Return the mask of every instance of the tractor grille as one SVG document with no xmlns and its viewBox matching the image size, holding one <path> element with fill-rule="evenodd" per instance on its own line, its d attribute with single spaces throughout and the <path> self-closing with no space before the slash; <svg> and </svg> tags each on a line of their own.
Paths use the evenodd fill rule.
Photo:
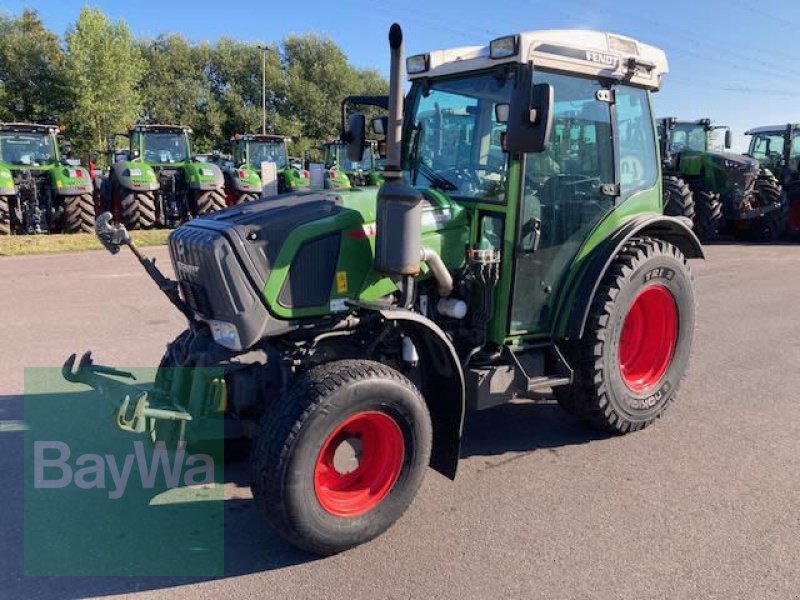
<svg viewBox="0 0 800 600">
<path fill-rule="evenodd" d="M 49 198 L 50 188 L 50 173 L 46 171 L 21 170 L 16 172 L 14 180 L 17 187 L 19 200 L 22 203 L 34 202 L 38 200 L 40 203 L 40 208 L 44 208 L 44 205 Z"/>
</svg>

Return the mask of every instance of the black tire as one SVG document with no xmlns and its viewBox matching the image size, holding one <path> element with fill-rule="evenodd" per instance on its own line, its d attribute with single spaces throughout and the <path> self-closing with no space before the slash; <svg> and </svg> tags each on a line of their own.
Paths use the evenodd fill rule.
<svg viewBox="0 0 800 600">
<path fill-rule="evenodd" d="M 298 547 L 320 555 L 335 554 L 369 541 L 382 533 L 401 517 L 417 493 L 430 459 L 432 431 L 429 413 L 420 392 L 408 379 L 393 369 L 379 363 L 365 360 L 342 360 L 313 368 L 303 375 L 265 417 L 251 453 L 252 489 L 257 504 L 269 523 L 287 540 Z M 367 511 L 348 516 L 336 514 L 322 505 L 328 493 L 318 487 L 317 470 L 323 462 L 323 450 L 328 451 L 336 438 L 331 437 L 341 425 L 366 416 L 393 423 L 398 429 L 401 456 L 394 455 L 396 479 Z M 369 461 L 377 454 L 364 452 L 355 473 L 364 465 L 380 465 L 385 471 L 390 466 Z M 333 469 L 329 469 L 333 477 L 348 477 Z"/>
<path fill-rule="evenodd" d="M 221 190 L 211 190 L 200 192 L 197 196 L 197 216 L 213 213 L 226 208 L 226 203 L 224 191 L 220 189 Z"/>
<path fill-rule="evenodd" d="M 665 241 L 649 238 L 635 238 L 630 240 L 616 258 L 602 282 L 592 304 L 584 338 L 566 349 L 574 370 L 575 379 L 571 388 L 558 388 L 553 392 L 564 409 L 595 427 L 617 433 L 633 432 L 648 426 L 660 417 L 674 398 L 688 365 L 695 325 L 695 300 L 693 279 L 685 258 L 678 248 Z M 623 360 L 621 352 L 623 329 L 630 336 L 627 327 L 633 306 L 642 311 L 641 299 L 653 295 L 672 299 L 675 312 L 670 335 L 656 327 L 640 327 L 639 332 L 651 332 L 647 341 L 667 339 L 675 343 L 657 346 L 667 361 L 658 363 L 664 368 L 647 371 L 648 377 L 637 379 L 624 369 L 640 358 L 642 343 L 631 356 L 630 342 L 626 342 L 631 361 Z M 654 311 L 644 323 L 659 323 L 661 314 Z"/>
<path fill-rule="evenodd" d="M 0 235 L 11 235 L 12 231 L 11 224 L 10 202 L 8 196 L 0 196 Z"/>
<path fill-rule="evenodd" d="M 722 220 L 722 207 L 719 194 L 708 191 L 702 190 L 694 193 L 695 209 L 694 230 L 696 234 L 701 241 L 712 241 L 718 239 Z"/>
<path fill-rule="evenodd" d="M 88 193 L 78 196 L 64 198 L 65 214 L 65 231 L 68 233 L 93 233 L 95 224 L 95 199 L 92 193 Z"/>
<path fill-rule="evenodd" d="M 764 216 L 759 223 L 755 233 L 758 240 L 765 242 L 775 242 L 783 236 L 787 228 L 788 206 L 780 185 L 775 177 L 771 176 L 759 178 L 755 183 L 754 190 L 758 207 L 773 207 L 777 209 Z"/>
<path fill-rule="evenodd" d="M 259 195 L 254 193 L 238 192 L 236 193 L 235 204 L 237 205 L 242 204 L 256 200 L 259 198 Z"/>
<path fill-rule="evenodd" d="M 152 192 L 139 192 L 127 190 L 120 190 L 121 202 L 121 219 L 124 225 L 129 229 L 148 229 L 153 228 L 156 224 L 157 215 L 155 197 Z"/>
<path fill-rule="evenodd" d="M 695 215 L 695 203 L 693 195 L 690 188 L 683 179 L 675 176 L 664 176 L 663 181 L 664 209 L 664 215 L 676 217 L 680 216 L 688 218 L 694 221 Z"/>
</svg>

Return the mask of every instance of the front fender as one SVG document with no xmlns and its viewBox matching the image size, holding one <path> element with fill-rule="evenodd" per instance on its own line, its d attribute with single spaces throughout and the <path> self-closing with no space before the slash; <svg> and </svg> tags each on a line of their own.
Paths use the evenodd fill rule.
<svg viewBox="0 0 800 600">
<path fill-rule="evenodd" d="M 214 190 L 220 190 L 224 188 L 224 177 L 220 168 L 216 165 L 212 163 L 193 162 L 186 164 L 185 168 L 186 178 L 190 189 L 203 191 Z"/>
<path fill-rule="evenodd" d="M 13 175 L 10 169 L 3 164 L 0 164 L 0 195 L 5 196 L 16 195 L 16 188 L 13 179 Z"/>
<path fill-rule="evenodd" d="M 255 170 L 243 167 L 239 167 L 228 171 L 228 179 L 234 191 L 246 193 L 256 193 L 261 194 L 263 188 L 260 176 Z M 246 177 L 240 177 L 243 173 Z"/>
<path fill-rule="evenodd" d="M 582 338 L 592 302 L 601 283 L 612 263 L 630 238 L 643 236 L 657 238 L 670 243 L 679 248 L 687 259 L 701 259 L 705 258 L 702 246 L 685 218 L 656 215 L 642 215 L 626 221 L 618 229 L 593 251 L 585 267 L 573 281 L 567 294 L 568 301 L 563 303 L 556 323 L 562 324 L 556 332 L 556 339 L 575 340 Z"/>
<path fill-rule="evenodd" d="M 151 166 L 146 163 L 138 161 L 120 161 L 115 163 L 110 167 L 114 178 L 119 185 L 125 189 L 139 191 L 154 191 L 159 189 L 159 183 L 155 173 Z"/>
<path fill-rule="evenodd" d="M 422 393 L 428 406 L 433 426 L 433 445 L 430 466 L 451 480 L 455 478 L 460 455 L 460 447 L 465 411 L 465 383 L 460 361 L 454 347 L 443 331 L 432 321 L 417 313 L 408 310 L 375 308 L 386 322 L 394 322 L 404 335 L 408 336 L 414 344 L 419 355 L 419 365 L 422 371 Z M 361 310 L 374 310 L 363 306 Z"/>
<path fill-rule="evenodd" d="M 52 178 L 53 184 L 58 195 L 67 196 L 71 196 L 92 193 L 93 187 L 88 168 L 80 166 L 66 166 L 58 165 L 52 169 Z"/>
</svg>

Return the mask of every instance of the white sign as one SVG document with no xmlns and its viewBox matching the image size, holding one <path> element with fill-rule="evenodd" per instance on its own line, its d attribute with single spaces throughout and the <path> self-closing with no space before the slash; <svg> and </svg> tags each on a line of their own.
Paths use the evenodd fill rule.
<svg viewBox="0 0 800 600">
<path fill-rule="evenodd" d="M 277 164 L 274 162 L 268 162 L 266 161 L 261 163 L 262 196 L 273 196 L 278 194 Z"/>
<path fill-rule="evenodd" d="M 310 179 L 310 188 L 313 190 L 320 190 L 324 189 L 324 183 L 325 165 L 322 163 L 312 163 L 309 165 Z"/>
</svg>

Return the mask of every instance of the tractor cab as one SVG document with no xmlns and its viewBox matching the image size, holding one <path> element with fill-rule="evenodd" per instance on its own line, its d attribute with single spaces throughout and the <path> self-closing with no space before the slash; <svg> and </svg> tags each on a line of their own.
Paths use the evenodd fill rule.
<svg viewBox="0 0 800 600">
<path fill-rule="evenodd" d="M 290 162 L 287 145 L 292 139 L 284 136 L 268 134 L 236 134 L 231 138 L 232 162 L 224 171 L 227 201 L 228 205 L 242 204 L 262 196 L 264 183 L 262 179 L 262 165 L 266 163 L 274 164 L 277 178 L 277 193 L 281 194 L 308 189 L 310 182 L 308 171 Z"/>
<path fill-rule="evenodd" d="M 710 119 L 702 119 L 695 121 L 682 121 L 672 118 L 663 118 L 658 120 L 658 133 L 662 158 L 667 166 L 674 166 L 682 153 L 691 152 L 699 153 L 714 152 L 726 152 L 732 148 L 732 133 L 728 126 L 715 126 Z"/>
<path fill-rule="evenodd" d="M 324 160 L 326 169 L 342 171 L 353 187 L 378 186 L 382 180 L 377 162 L 379 158 L 377 140 L 367 140 L 361 161 L 353 161 L 348 158 L 346 145 L 341 140 L 332 140 L 323 145 Z M 339 176 L 335 174 L 334 179 Z"/>
<path fill-rule="evenodd" d="M 190 162 L 192 158 L 192 152 L 190 140 L 191 129 L 187 127 L 166 125 L 138 125 L 129 130 L 130 146 L 129 156 L 132 160 L 139 159 L 154 166 L 163 166 L 168 167 L 180 163 Z"/>
</svg>

